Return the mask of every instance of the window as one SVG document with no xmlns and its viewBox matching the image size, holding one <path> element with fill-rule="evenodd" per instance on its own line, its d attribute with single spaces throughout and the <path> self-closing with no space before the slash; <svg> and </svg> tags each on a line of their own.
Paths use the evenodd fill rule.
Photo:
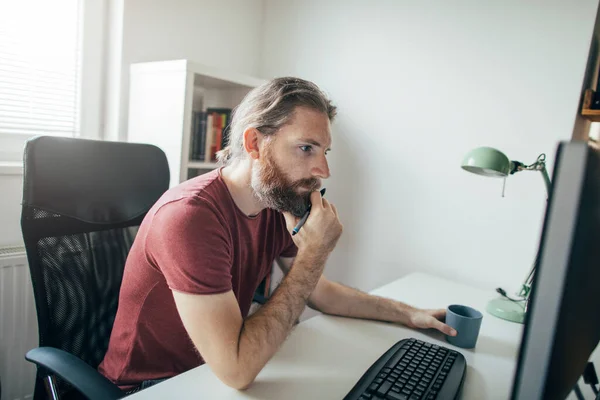
<svg viewBox="0 0 600 400">
<path fill-rule="evenodd" d="M 98 55 L 102 53 L 103 16 L 103 1 L 93 0 L 9 0 L 0 2 L 0 162 L 9 161 L 21 162 L 24 141 L 36 135 L 76 136 L 99 137 L 97 130 L 93 134 L 81 135 L 82 117 L 86 115 L 81 106 L 91 104 L 100 107 L 100 92 L 90 93 L 85 87 L 100 88 L 99 82 L 86 86 L 86 81 L 101 79 Z M 86 59 L 93 60 L 96 65 L 86 70 Z M 91 103 L 90 96 L 96 96 Z M 92 113 L 95 117 L 99 117 L 98 113 Z"/>
</svg>

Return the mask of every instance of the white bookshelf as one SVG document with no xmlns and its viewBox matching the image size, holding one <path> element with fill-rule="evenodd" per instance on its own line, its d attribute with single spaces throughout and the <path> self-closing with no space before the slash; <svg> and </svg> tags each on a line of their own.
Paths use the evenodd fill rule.
<svg viewBox="0 0 600 400">
<path fill-rule="evenodd" d="M 188 60 L 174 60 L 131 64 L 130 71 L 128 141 L 153 144 L 159 147 L 166 153 L 171 173 L 171 186 L 175 186 L 189 177 L 218 167 L 215 162 L 191 161 L 192 120 L 194 111 L 202 111 L 212 107 L 233 109 L 251 89 L 265 82 L 261 79 L 192 62 Z"/>
</svg>

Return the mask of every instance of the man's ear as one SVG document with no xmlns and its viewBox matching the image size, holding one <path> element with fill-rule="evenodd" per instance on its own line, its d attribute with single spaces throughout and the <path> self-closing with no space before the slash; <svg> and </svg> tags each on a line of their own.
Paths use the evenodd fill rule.
<svg viewBox="0 0 600 400">
<path fill-rule="evenodd" d="M 251 159 L 257 160 L 260 156 L 261 143 L 263 139 L 262 134 L 255 128 L 247 128 L 243 133 L 243 141 L 244 149 Z"/>
</svg>

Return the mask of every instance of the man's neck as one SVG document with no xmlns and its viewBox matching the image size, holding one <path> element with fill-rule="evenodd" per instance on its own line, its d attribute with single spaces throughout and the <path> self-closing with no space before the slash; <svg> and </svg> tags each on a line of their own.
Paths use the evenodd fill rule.
<svg viewBox="0 0 600 400">
<path fill-rule="evenodd" d="M 227 166 L 222 169 L 222 178 L 226 185 L 237 207 L 245 214 L 249 216 L 255 216 L 265 208 L 254 195 L 251 185 L 250 187 L 252 170 L 251 165 L 251 160 L 245 159 L 231 165 Z"/>
</svg>

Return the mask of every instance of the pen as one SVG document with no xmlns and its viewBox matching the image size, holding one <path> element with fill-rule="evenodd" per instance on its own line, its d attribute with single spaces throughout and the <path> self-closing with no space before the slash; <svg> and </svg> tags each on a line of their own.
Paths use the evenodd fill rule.
<svg viewBox="0 0 600 400">
<path fill-rule="evenodd" d="M 311 205 L 310 203 L 308 209 L 298 223 L 294 228 L 292 232 L 292 236 L 298 233 L 299 231 L 306 221 L 310 213 Z M 324 195 L 326 191 L 326 188 L 324 188 L 320 190 L 321 196 L 325 196 Z"/>
</svg>

